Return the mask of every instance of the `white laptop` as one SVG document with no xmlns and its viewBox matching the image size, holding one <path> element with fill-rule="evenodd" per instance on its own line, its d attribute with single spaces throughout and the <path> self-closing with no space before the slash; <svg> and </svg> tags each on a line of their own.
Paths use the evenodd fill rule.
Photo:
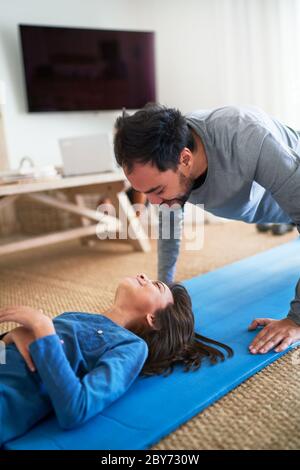
<svg viewBox="0 0 300 470">
<path fill-rule="evenodd" d="M 113 151 L 112 138 L 110 134 L 106 133 L 97 134 L 74 137 L 66 138 L 62 138 L 58 140 L 62 157 L 63 167 L 63 172 L 64 176 L 71 176 L 98 173 L 113 171 L 118 171 L 118 167 L 116 163 Z"/>
</svg>

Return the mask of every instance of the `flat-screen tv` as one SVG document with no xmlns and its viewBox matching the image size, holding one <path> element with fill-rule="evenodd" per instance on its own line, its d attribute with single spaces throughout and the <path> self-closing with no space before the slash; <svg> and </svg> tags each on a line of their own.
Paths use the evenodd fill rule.
<svg viewBox="0 0 300 470">
<path fill-rule="evenodd" d="M 117 110 L 125 107 L 129 109 L 137 109 L 143 107 L 146 103 L 155 101 L 155 71 L 154 48 L 154 32 L 119 31 L 45 26 L 25 25 L 19 25 L 23 56 L 28 106 L 29 112 L 71 111 L 86 110 Z"/>
</svg>

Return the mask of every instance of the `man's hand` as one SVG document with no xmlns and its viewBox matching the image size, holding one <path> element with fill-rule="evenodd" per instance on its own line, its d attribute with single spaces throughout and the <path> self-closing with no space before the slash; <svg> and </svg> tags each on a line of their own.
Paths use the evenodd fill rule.
<svg viewBox="0 0 300 470">
<path fill-rule="evenodd" d="M 35 309 L 30 307 L 24 306 L 12 306 L 10 307 L 0 308 L 0 323 L 5 322 L 14 322 L 18 323 L 28 329 L 35 331 L 40 331 L 47 324 L 51 325 L 52 322 L 50 318 L 44 315 L 43 311 L 40 309 Z"/>
<path fill-rule="evenodd" d="M 249 330 L 254 330 L 260 326 L 264 327 L 257 336 L 253 340 L 249 347 L 250 352 L 254 354 L 259 353 L 265 353 L 274 348 L 276 352 L 283 352 L 286 348 L 300 339 L 300 326 L 293 321 L 287 318 L 280 320 L 276 320 L 268 318 L 258 318 L 253 320 L 249 327 Z"/>
<path fill-rule="evenodd" d="M 34 334 L 29 330 L 23 327 L 17 327 L 6 334 L 3 340 L 6 345 L 14 343 L 25 361 L 30 370 L 33 372 L 35 371 L 35 367 L 29 352 L 29 346 L 35 339 Z"/>
</svg>

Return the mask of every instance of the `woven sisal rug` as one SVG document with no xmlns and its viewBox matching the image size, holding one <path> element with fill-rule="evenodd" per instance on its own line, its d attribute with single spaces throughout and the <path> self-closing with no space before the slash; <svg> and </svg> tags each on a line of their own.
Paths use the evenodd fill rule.
<svg viewBox="0 0 300 470">
<path fill-rule="evenodd" d="M 21 304 L 44 309 L 45 313 L 52 317 L 65 311 L 74 310 L 100 313 L 111 304 L 118 281 L 122 276 L 145 272 L 154 279 L 156 275 L 156 244 L 153 240 L 153 251 L 148 254 L 134 252 L 126 244 L 115 241 L 105 241 L 88 248 L 80 246 L 79 242 L 71 242 L 7 256 L 0 259 L 0 306 Z M 156 445 L 155 449 L 300 449 L 300 411 L 298 406 L 300 395 L 300 349 L 288 354 L 248 380 L 215 404 L 211 406 Z M 290 240 L 297 236 L 296 232 L 280 237 L 275 237 L 269 234 L 257 234 L 254 226 L 234 222 L 230 224 L 205 226 L 204 249 L 197 251 L 181 251 L 177 271 L 177 280 L 186 279 Z M 0 324 L 0 333 L 11 329 L 14 324 Z M 272 312 L 257 312 L 257 316 L 272 316 Z"/>
</svg>

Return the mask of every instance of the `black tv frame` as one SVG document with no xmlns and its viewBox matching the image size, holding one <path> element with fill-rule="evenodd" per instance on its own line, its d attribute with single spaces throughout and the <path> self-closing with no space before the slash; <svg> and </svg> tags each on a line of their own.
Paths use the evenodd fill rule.
<svg viewBox="0 0 300 470">
<path fill-rule="evenodd" d="M 107 111 L 118 110 L 124 107 L 128 109 L 139 109 L 147 103 L 156 101 L 155 47 L 155 33 L 151 31 L 116 30 L 89 28 L 25 24 L 18 24 L 22 51 L 28 112 Z M 59 70 L 66 74 L 69 65 L 58 61 L 67 60 L 72 60 L 72 55 L 55 54 L 57 63 L 40 65 L 38 78 L 32 73 L 33 67 L 30 63 L 32 59 L 26 39 L 29 29 L 34 30 L 40 34 L 45 29 L 52 33 L 73 33 L 94 35 L 99 33 L 99 38 L 109 38 L 102 45 L 98 69 L 102 71 L 95 79 L 76 77 L 77 85 L 73 79 L 62 75 L 60 79 L 63 86 L 59 85 L 57 78 Z M 141 51 L 137 46 L 133 57 L 133 46 L 138 34 L 143 39 L 149 56 L 143 58 L 144 62 L 139 64 L 137 58 Z M 88 70 L 89 64 L 84 62 L 84 55 L 73 53 L 73 60 L 79 60 L 77 74 L 80 68 Z M 120 54 L 129 57 L 131 62 L 139 72 L 134 74 L 128 67 L 128 60 L 124 61 Z M 128 47 L 132 47 L 130 56 L 129 50 L 125 49 L 125 43 L 119 45 L 114 38 L 119 36 L 122 41 L 127 36 Z M 34 98 L 33 91 L 36 86 L 40 86 L 40 95 Z M 79 92 L 78 96 L 74 95 L 72 105 L 72 89 L 76 91 L 76 85 Z M 107 74 L 103 74 L 103 63 L 106 59 L 106 66 Z M 41 48 L 41 41 L 35 40 L 36 48 Z M 115 58 L 109 61 L 109 53 Z M 97 45 L 100 49 L 100 41 Z"/>
</svg>

